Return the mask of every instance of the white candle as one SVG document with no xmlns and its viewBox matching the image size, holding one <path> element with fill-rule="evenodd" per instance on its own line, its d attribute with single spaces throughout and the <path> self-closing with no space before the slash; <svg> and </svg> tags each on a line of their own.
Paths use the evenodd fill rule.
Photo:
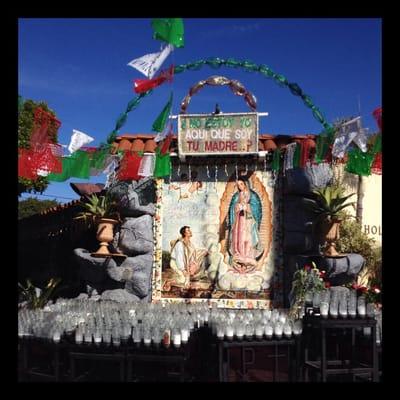
<svg viewBox="0 0 400 400">
<path fill-rule="evenodd" d="M 366 308 L 365 304 L 359 304 L 357 308 L 357 311 L 360 317 L 364 318 L 366 314 Z"/>
<path fill-rule="evenodd" d="M 329 303 L 327 302 L 321 302 L 320 305 L 320 313 L 323 318 L 327 318 L 328 317 L 329 307 Z"/>
<path fill-rule="evenodd" d="M 273 334 L 273 326 L 269 324 L 268 323 L 265 327 L 265 334 L 267 338 L 272 338 Z"/>
<path fill-rule="evenodd" d="M 175 332 L 172 338 L 172 339 L 174 346 L 179 347 L 180 347 L 181 343 L 181 336 L 180 332 Z"/>
<path fill-rule="evenodd" d="M 244 335 L 244 329 L 242 330 L 243 329 L 239 329 L 241 330 L 237 329 L 236 336 L 238 340 L 242 340 Z"/>
<path fill-rule="evenodd" d="M 290 338 L 292 334 L 292 329 L 290 325 L 291 324 L 285 324 L 283 328 L 283 332 L 286 337 Z"/>
<path fill-rule="evenodd" d="M 188 341 L 189 335 L 189 330 L 185 328 L 184 328 L 182 329 L 181 330 L 181 339 L 183 343 L 186 343 Z"/>
<path fill-rule="evenodd" d="M 264 331 L 264 327 L 261 325 L 257 325 L 255 329 L 255 334 L 258 339 L 261 339 L 263 337 Z"/>
<path fill-rule="evenodd" d="M 55 331 L 53 335 L 53 341 L 57 343 L 60 342 L 60 333 L 59 331 Z"/>
<path fill-rule="evenodd" d="M 275 336 L 280 337 L 282 336 L 282 333 L 283 329 L 281 324 L 275 324 L 274 331 Z"/>
<path fill-rule="evenodd" d="M 225 333 L 228 339 L 232 340 L 233 339 L 234 331 L 233 327 L 231 325 L 227 325 L 225 329 Z"/>
<path fill-rule="evenodd" d="M 77 344 L 81 344 L 83 340 L 83 336 L 82 333 L 78 333 L 78 331 L 75 336 L 75 341 Z"/>
</svg>

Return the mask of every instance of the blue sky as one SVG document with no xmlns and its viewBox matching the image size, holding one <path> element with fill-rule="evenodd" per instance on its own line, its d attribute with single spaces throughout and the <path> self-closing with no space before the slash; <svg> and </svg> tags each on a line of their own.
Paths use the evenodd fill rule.
<svg viewBox="0 0 400 400">
<path fill-rule="evenodd" d="M 312 98 L 330 123 L 339 117 L 359 114 L 359 98 L 363 125 L 374 132 L 377 126 L 370 113 L 381 104 L 382 49 L 381 38 L 381 19 L 323 18 L 300 19 L 296 18 L 278 19 L 184 18 L 185 34 L 185 47 L 177 49 L 164 62 L 163 67 L 214 57 L 226 58 L 231 57 L 266 65 L 296 83 Z M 94 146 L 104 142 L 129 101 L 136 96 L 133 90 L 133 80 L 145 77 L 140 73 L 126 64 L 133 59 L 159 50 L 162 42 L 152 39 L 151 19 L 97 19 L 19 18 L 19 94 L 24 98 L 46 101 L 55 112 L 62 123 L 59 133 L 59 143 L 68 144 L 74 128 L 95 137 Z M 215 69 L 206 66 L 199 70 L 176 75 L 173 84 L 165 84 L 153 91 L 152 95 L 144 99 L 138 108 L 130 113 L 121 133 L 151 133 L 152 124 L 166 103 L 172 89 L 174 95 L 173 114 L 178 113 L 180 103 L 193 84 L 212 75 L 221 75 L 241 81 L 258 99 L 258 112 L 269 111 L 269 117 L 260 118 L 260 133 L 284 134 L 319 133 L 322 128 L 299 98 L 260 75 L 226 67 Z M 249 111 L 243 98 L 236 96 L 226 87 L 207 87 L 194 96 L 188 108 L 188 113 L 204 113 L 213 111 L 217 102 L 225 113 Z M 105 175 L 88 180 L 72 179 L 63 183 L 51 183 L 44 194 L 53 197 L 59 196 L 58 201 L 67 202 L 78 197 L 69 186 L 69 182 L 105 182 Z"/>
</svg>

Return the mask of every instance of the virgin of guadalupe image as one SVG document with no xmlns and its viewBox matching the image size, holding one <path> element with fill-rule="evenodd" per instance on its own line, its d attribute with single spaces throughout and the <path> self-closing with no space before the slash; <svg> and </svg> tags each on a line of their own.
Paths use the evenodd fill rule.
<svg viewBox="0 0 400 400">
<path fill-rule="evenodd" d="M 262 257 L 263 251 L 260 239 L 259 232 L 262 216 L 262 203 L 257 193 L 250 188 L 250 183 L 247 177 L 242 176 L 237 179 L 236 184 L 237 191 L 232 197 L 229 207 L 228 217 L 229 239 L 228 246 L 230 266 L 239 273 L 245 273 L 252 272 L 257 266 L 257 261 Z"/>
</svg>

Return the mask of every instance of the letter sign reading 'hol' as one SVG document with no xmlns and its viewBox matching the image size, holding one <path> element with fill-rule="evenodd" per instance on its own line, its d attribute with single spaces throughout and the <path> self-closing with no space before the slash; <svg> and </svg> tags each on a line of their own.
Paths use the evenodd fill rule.
<svg viewBox="0 0 400 400">
<path fill-rule="evenodd" d="M 183 155 L 225 154 L 246 153 L 254 153 L 258 151 L 258 117 L 257 113 L 246 113 L 232 114 L 210 115 L 206 114 L 186 115 L 188 114 L 179 115 L 178 120 L 178 135 L 179 153 Z"/>
</svg>

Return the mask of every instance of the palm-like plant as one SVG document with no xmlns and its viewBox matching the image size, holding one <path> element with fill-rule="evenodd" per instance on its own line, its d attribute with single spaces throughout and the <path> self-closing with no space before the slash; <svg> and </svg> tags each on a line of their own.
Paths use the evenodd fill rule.
<svg viewBox="0 0 400 400">
<path fill-rule="evenodd" d="M 117 210 L 117 203 L 111 196 L 107 195 L 102 195 L 98 197 L 95 193 L 90 196 L 87 196 L 85 200 L 81 201 L 81 205 L 85 208 L 85 211 L 80 212 L 75 219 L 83 219 L 86 221 L 89 219 L 97 223 L 100 219 L 105 218 L 120 220 L 119 214 Z"/>
<path fill-rule="evenodd" d="M 340 220 L 342 210 L 356 203 L 352 202 L 345 202 L 356 193 L 344 195 L 344 188 L 339 186 L 335 186 L 327 186 L 324 188 L 313 190 L 314 198 L 306 198 L 305 201 L 306 206 L 316 215 L 316 220 L 320 222 L 324 221 L 331 222 Z"/>
<path fill-rule="evenodd" d="M 316 216 L 313 226 L 314 233 L 319 232 L 320 235 L 318 240 L 324 243 L 328 243 L 324 251 L 324 256 L 338 256 L 339 254 L 335 248 L 335 241 L 339 239 L 339 224 L 345 215 L 343 211 L 346 207 L 353 205 L 355 203 L 349 202 L 345 202 L 356 193 L 354 193 L 345 196 L 343 187 L 331 185 L 321 189 L 317 189 L 313 191 L 313 198 L 305 198 L 305 204 Z"/>
<path fill-rule="evenodd" d="M 54 290 L 61 280 L 60 278 L 51 278 L 43 290 L 34 286 L 31 281 L 27 278 L 27 285 L 25 288 L 22 284 L 18 283 L 19 288 L 20 286 L 22 297 L 27 303 L 27 307 L 33 309 L 39 308 L 43 308 L 47 303 L 50 297 Z"/>
</svg>

